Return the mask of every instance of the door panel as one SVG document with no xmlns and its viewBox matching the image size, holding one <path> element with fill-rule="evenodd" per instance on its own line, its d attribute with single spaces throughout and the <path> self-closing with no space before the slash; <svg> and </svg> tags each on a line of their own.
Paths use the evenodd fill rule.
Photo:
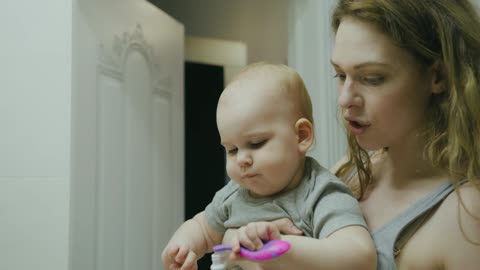
<svg viewBox="0 0 480 270">
<path fill-rule="evenodd" d="M 162 269 L 160 258 L 161 251 L 176 228 L 184 219 L 184 194 L 183 65 L 183 26 L 146 1 L 81 0 L 76 2 L 74 30 L 73 104 L 72 187 L 71 250 L 71 268 L 76 270 L 95 269 L 104 270 L 135 269 Z"/>
</svg>

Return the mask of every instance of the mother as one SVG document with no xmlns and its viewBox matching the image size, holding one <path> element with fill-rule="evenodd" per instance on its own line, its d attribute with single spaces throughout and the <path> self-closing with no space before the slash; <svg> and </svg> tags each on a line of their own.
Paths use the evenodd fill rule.
<svg viewBox="0 0 480 270">
<path fill-rule="evenodd" d="M 347 157 L 332 170 L 348 183 L 358 198 L 377 247 L 379 269 L 478 269 L 480 260 L 480 21 L 473 5 L 467 0 L 340 0 L 333 11 L 332 24 L 336 37 L 331 61 L 337 77 L 338 103 L 346 124 L 349 149 Z M 293 255 L 280 257 L 276 261 L 260 266 L 266 269 L 300 269 L 305 260 Z M 290 241 L 294 250 L 296 241 L 289 220 L 278 220 L 270 223 L 286 235 L 282 237 Z M 316 270 L 323 266 L 318 261 Z"/>
</svg>

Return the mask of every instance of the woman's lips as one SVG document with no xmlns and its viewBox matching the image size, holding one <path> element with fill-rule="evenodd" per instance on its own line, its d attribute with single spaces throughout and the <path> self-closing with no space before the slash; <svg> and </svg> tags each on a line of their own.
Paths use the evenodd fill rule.
<svg viewBox="0 0 480 270">
<path fill-rule="evenodd" d="M 357 121 L 349 120 L 348 120 L 350 131 L 355 135 L 359 135 L 363 134 L 370 125 L 371 124 L 363 124 Z"/>
</svg>

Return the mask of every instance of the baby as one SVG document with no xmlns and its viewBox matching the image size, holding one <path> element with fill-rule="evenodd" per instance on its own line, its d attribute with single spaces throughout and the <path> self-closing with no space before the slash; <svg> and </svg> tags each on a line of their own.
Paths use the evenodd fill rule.
<svg viewBox="0 0 480 270">
<path fill-rule="evenodd" d="M 180 226 L 167 245 L 162 254 L 163 265 L 168 269 L 197 269 L 197 260 L 207 252 L 211 252 L 214 245 L 221 244 L 225 231 L 230 228 L 240 228 L 260 222 L 288 218 L 309 237 L 321 241 L 334 234 L 339 235 L 345 227 L 358 226 L 363 238 L 371 239 L 357 201 L 352 195 L 349 188 L 307 154 L 314 142 L 314 133 L 311 101 L 302 79 L 294 70 L 286 66 L 263 63 L 256 63 L 243 69 L 225 89 L 220 97 L 217 108 L 217 125 L 221 140 L 226 152 L 226 169 L 231 181 L 215 195 L 212 201 L 205 210 Z M 236 240 L 234 252 L 239 252 L 239 244 L 254 250 L 262 248 L 262 241 L 271 240 L 272 236 L 258 230 L 257 234 L 240 229 Z M 345 253 L 344 259 L 349 259 L 348 253 L 330 246 L 329 252 Z M 293 243 L 289 253 L 296 247 Z M 323 251 L 318 249 L 319 255 Z"/>
</svg>

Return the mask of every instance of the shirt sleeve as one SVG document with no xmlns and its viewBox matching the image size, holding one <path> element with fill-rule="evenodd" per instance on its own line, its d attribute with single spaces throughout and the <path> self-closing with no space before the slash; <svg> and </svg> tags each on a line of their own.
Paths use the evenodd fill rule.
<svg viewBox="0 0 480 270">
<path fill-rule="evenodd" d="M 317 181 L 326 181 L 320 191 L 316 193 L 317 198 L 312 201 L 316 202 L 312 206 L 313 215 L 312 219 L 313 227 L 313 237 L 320 239 L 321 238 L 325 238 L 334 232 L 342 228 L 349 226 L 361 226 L 367 228 L 367 226 L 357 200 L 352 194 L 349 188 L 342 182 L 334 177 L 321 180 L 317 178 Z"/>
<path fill-rule="evenodd" d="M 226 227 L 224 225 L 225 221 L 227 221 L 230 215 L 230 203 L 233 198 L 236 194 L 238 190 L 239 186 L 234 181 L 230 180 L 223 188 L 216 192 L 213 199 L 207 206 L 205 210 L 205 214 L 207 219 L 208 224 L 216 231 L 223 233 L 226 231 Z"/>
</svg>

